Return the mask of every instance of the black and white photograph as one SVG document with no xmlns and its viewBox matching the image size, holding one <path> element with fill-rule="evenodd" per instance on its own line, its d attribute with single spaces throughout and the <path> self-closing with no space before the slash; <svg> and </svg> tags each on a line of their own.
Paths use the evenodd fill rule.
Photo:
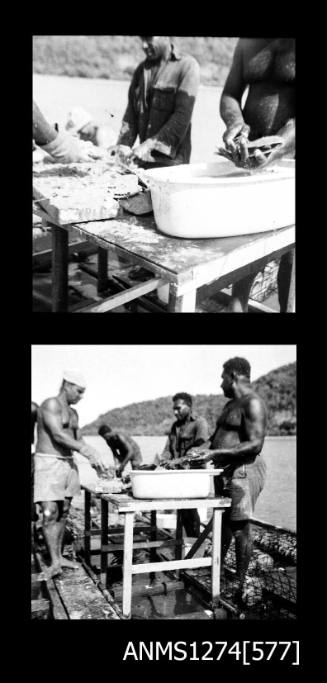
<svg viewBox="0 0 327 683">
<path fill-rule="evenodd" d="M 73 620 L 223 620 L 293 621 L 297 615 L 296 433 L 297 429 L 296 371 L 296 345 L 38 345 L 32 345 L 31 372 L 32 383 L 31 428 L 32 471 L 31 492 L 32 584 L 32 619 Z"/>
<path fill-rule="evenodd" d="M 33 312 L 38 313 L 110 313 L 295 313 L 295 39 L 190 36 L 83 35 L 33 35 Z"/>
</svg>

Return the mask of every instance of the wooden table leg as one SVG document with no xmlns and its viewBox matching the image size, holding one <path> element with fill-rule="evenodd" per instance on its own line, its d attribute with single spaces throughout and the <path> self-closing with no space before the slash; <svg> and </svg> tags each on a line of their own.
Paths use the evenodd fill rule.
<svg viewBox="0 0 327 683">
<path fill-rule="evenodd" d="M 101 498 L 101 538 L 100 561 L 101 582 L 104 588 L 106 588 L 107 580 L 107 566 L 108 564 L 107 559 L 108 553 L 102 550 L 103 546 L 108 544 L 108 501 Z"/>
<path fill-rule="evenodd" d="M 97 289 L 98 293 L 100 293 L 107 289 L 108 283 L 108 250 L 99 247 L 97 256 L 98 256 L 97 264 L 98 268 L 98 276 Z"/>
<path fill-rule="evenodd" d="M 186 312 L 194 313 L 196 306 L 196 289 L 179 296 L 176 293 L 176 286 L 170 285 L 169 297 L 168 308 L 168 312 L 177 313 L 188 313 Z"/>
<path fill-rule="evenodd" d="M 295 248 L 293 251 L 293 256 L 291 276 L 289 289 L 287 299 L 287 303 L 286 312 L 296 313 L 295 312 L 295 295 L 296 297 L 295 288 L 295 271 L 296 267 L 295 262 Z"/>
<path fill-rule="evenodd" d="M 68 304 L 68 231 L 52 224 L 52 312 L 66 312 Z"/>
<path fill-rule="evenodd" d="M 91 544 L 91 493 L 85 489 L 84 494 L 84 551 L 85 559 L 86 563 L 90 565 L 90 560 L 91 554 L 90 556 Z"/>
<path fill-rule="evenodd" d="M 125 512 L 124 515 L 125 519 L 124 530 L 124 540 L 123 563 L 123 596 L 122 609 L 124 616 L 131 618 L 132 584 L 132 569 L 133 547 L 133 536 L 134 512 Z"/>
<path fill-rule="evenodd" d="M 151 525 L 150 540 L 152 541 L 156 541 L 157 539 L 157 512 L 158 511 L 154 510 L 150 513 L 150 520 Z M 155 562 L 157 558 L 156 552 L 156 548 L 151 548 L 150 551 L 150 562 Z M 154 582 L 156 575 L 154 571 L 149 574 L 149 578 L 150 584 Z"/>
<path fill-rule="evenodd" d="M 221 534 L 222 512 L 221 510 L 215 508 L 213 512 L 212 546 L 212 607 L 213 611 L 218 602 L 220 593 L 220 575 L 221 553 Z"/>
</svg>

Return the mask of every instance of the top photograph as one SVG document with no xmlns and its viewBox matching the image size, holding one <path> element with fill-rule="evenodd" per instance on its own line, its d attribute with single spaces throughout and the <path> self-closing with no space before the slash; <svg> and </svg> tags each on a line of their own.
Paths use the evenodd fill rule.
<svg viewBox="0 0 327 683">
<path fill-rule="evenodd" d="M 37 35 L 33 37 L 33 259 L 33 313 L 296 313 L 295 270 L 295 38 L 272 38 L 100 35 L 73 36 Z"/>
</svg>

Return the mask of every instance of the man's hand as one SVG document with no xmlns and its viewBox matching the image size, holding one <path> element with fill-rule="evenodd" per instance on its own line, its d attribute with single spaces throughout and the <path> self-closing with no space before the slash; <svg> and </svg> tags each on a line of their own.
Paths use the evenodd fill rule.
<svg viewBox="0 0 327 683">
<path fill-rule="evenodd" d="M 187 455 L 191 457 L 192 458 L 192 462 L 207 462 L 211 460 L 212 458 L 212 452 L 210 449 L 199 446 L 188 450 Z"/>
<path fill-rule="evenodd" d="M 68 133 L 60 132 L 54 140 L 46 145 L 42 145 L 41 148 L 51 156 L 53 162 L 62 163 L 77 163 L 90 161 L 91 157 L 89 153 L 89 147 L 84 144 L 79 138 L 75 137 Z"/>
<path fill-rule="evenodd" d="M 242 162 L 245 163 L 248 157 L 247 146 L 248 139 L 250 131 L 250 127 L 242 121 L 227 128 L 223 136 L 223 140 L 228 151 L 232 154 L 233 160 L 236 163 L 241 158 Z"/>
<path fill-rule="evenodd" d="M 133 155 L 133 151 L 130 146 L 124 145 L 119 144 L 117 145 L 113 145 L 112 147 L 108 148 L 108 152 L 111 157 L 113 157 L 115 162 L 124 164 L 128 163 L 131 159 Z"/>
<path fill-rule="evenodd" d="M 100 455 L 97 450 L 85 443 L 84 443 L 80 449 L 80 454 L 87 458 L 94 469 L 96 469 L 98 475 L 106 473 L 108 469 L 107 465 L 103 462 Z"/>
<path fill-rule="evenodd" d="M 152 157 L 151 152 L 153 149 L 153 145 L 152 140 L 148 139 L 140 145 L 133 150 L 133 154 L 135 161 L 138 161 L 150 163 L 154 163 L 156 160 Z"/>
</svg>

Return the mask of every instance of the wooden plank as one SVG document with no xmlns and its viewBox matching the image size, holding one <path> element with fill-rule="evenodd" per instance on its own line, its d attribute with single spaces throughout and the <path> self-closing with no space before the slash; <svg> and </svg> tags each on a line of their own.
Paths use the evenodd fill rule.
<svg viewBox="0 0 327 683">
<path fill-rule="evenodd" d="M 108 284 L 108 251 L 99 247 L 98 250 L 98 281 L 97 288 L 98 294 L 102 292 L 107 288 Z"/>
<path fill-rule="evenodd" d="M 184 559 L 188 559 L 192 558 L 208 536 L 212 529 L 212 525 L 213 521 L 212 518 L 205 527 L 203 531 L 201 533 L 199 537 L 192 546 L 186 555 Z"/>
<path fill-rule="evenodd" d="M 203 567 L 208 567 L 212 565 L 212 558 L 193 558 L 195 559 L 183 560 L 175 560 L 151 563 L 141 563 L 143 564 L 132 565 L 132 573 L 135 574 L 148 573 L 146 572 L 172 571 L 178 569 L 187 569 Z"/>
<path fill-rule="evenodd" d="M 80 313 L 104 313 L 123 305 L 135 299 L 156 289 L 164 283 L 161 279 L 154 278 L 136 286 L 110 297 L 100 304 L 93 304 L 80 309 Z"/>
<path fill-rule="evenodd" d="M 222 511 L 215 509 L 213 512 L 212 539 L 212 602 L 213 608 L 218 602 L 220 591 L 220 569 L 221 547 L 221 529 Z"/>
<path fill-rule="evenodd" d="M 176 286 L 170 285 L 169 297 L 168 308 L 168 312 L 175 313 L 194 313 L 196 304 L 196 288 L 194 288 L 183 295 L 178 296 Z"/>
<path fill-rule="evenodd" d="M 54 225 L 52 228 L 52 306 L 52 312 L 67 312 L 68 296 L 68 232 Z"/>
<path fill-rule="evenodd" d="M 286 312 L 291 313 L 295 313 L 296 297 L 295 287 L 296 279 L 296 261 L 295 250 L 294 250 L 292 266 L 291 277 L 289 289 L 287 299 L 287 303 Z"/>
<path fill-rule="evenodd" d="M 153 549 L 178 545 L 178 543 L 174 540 L 167 540 L 166 539 L 159 541 L 149 541 L 133 542 L 133 550 L 138 549 Z M 102 546 L 102 552 L 110 553 L 118 551 L 122 551 L 124 548 L 124 544 L 115 544 L 111 543 Z M 99 548 L 96 550 L 92 550 L 90 554 L 99 554 Z M 183 544 L 182 540 L 180 543 Z"/>
<path fill-rule="evenodd" d="M 103 494 L 102 495 L 117 508 L 117 512 L 120 513 L 134 511 L 150 511 L 154 509 L 158 511 L 161 510 L 176 510 L 189 509 L 201 507 L 210 508 L 221 508 L 230 507 L 232 499 L 223 497 L 217 498 L 180 499 L 170 499 L 146 500 L 136 499 L 126 496 L 125 497 L 117 495 L 116 499 L 113 495 Z"/>
<path fill-rule="evenodd" d="M 101 221 L 101 227 L 95 223 L 79 224 L 79 229 L 92 238 L 100 239 L 109 246 L 139 259 L 139 263 L 151 270 L 158 267 L 165 275 L 167 280 L 178 282 L 195 282 L 197 286 L 208 283 L 247 264 L 258 260 L 282 249 L 290 249 L 295 242 L 295 228 L 291 226 L 263 233 L 224 238 L 190 240 L 169 237 L 158 232 L 153 218 L 145 216 L 139 218 L 125 214 L 111 221 Z"/>
<path fill-rule="evenodd" d="M 107 553 L 103 552 L 102 547 L 107 543 L 108 537 L 108 526 L 109 510 L 109 506 L 107 501 L 101 498 L 101 539 L 100 560 L 101 582 L 104 587 L 106 587 L 107 579 Z"/>
<path fill-rule="evenodd" d="M 63 605 L 55 585 L 53 579 L 49 579 L 48 581 L 43 581 L 47 593 L 51 602 L 52 615 L 55 620 L 67 620 L 68 616 L 67 612 Z M 40 553 L 36 551 L 34 554 L 40 571 L 43 571 L 47 568 Z"/>
<path fill-rule="evenodd" d="M 90 491 L 86 490 L 84 492 L 84 549 L 85 559 L 88 565 L 90 563 L 91 538 L 91 495 Z"/>
<path fill-rule="evenodd" d="M 50 619 L 50 604 L 49 600 L 42 598 L 40 599 L 32 600 L 31 605 L 31 619 Z"/>
<path fill-rule="evenodd" d="M 125 515 L 124 542 L 123 565 L 123 599 L 122 610 L 125 617 L 130 617 L 131 611 L 132 587 L 132 572 L 133 564 L 132 566 L 133 548 L 133 534 L 134 512 L 127 512 Z"/>
</svg>

